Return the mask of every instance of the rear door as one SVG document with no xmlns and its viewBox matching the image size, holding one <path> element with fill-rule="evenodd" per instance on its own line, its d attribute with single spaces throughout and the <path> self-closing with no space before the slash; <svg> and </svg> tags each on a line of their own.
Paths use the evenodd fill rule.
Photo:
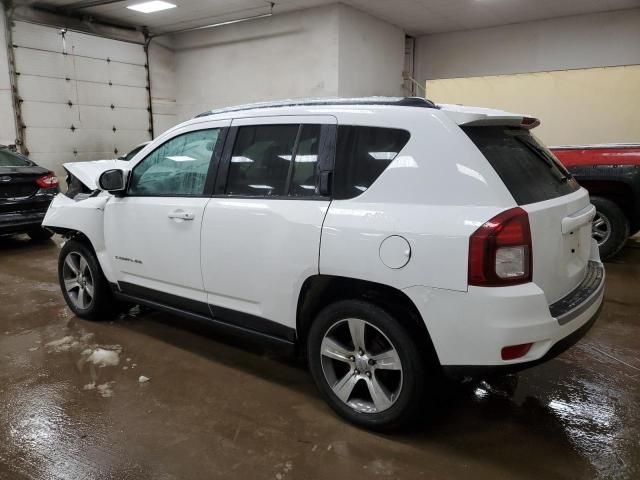
<svg viewBox="0 0 640 480">
<path fill-rule="evenodd" d="M 292 337 L 294 330 L 298 295 L 305 279 L 317 273 L 322 224 L 330 202 L 319 190 L 320 172 L 333 162 L 336 118 L 330 116 L 282 116 L 234 120 L 228 136 L 216 184 L 216 193 L 205 209 L 202 231 L 202 275 L 209 304 L 215 317 L 234 322 L 244 327 L 281 337 Z"/>
<path fill-rule="evenodd" d="M 498 174 L 518 204 L 528 213 L 531 228 L 533 252 L 533 281 L 544 291 L 549 304 L 560 299 L 576 287 L 584 278 L 588 261 L 593 258 L 598 259 L 597 248 L 591 238 L 591 223 L 595 210 L 589 200 L 588 192 L 580 187 L 569 173 L 543 144 L 526 129 L 501 126 L 471 126 L 462 128 L 481 151 Z"/>
</svg>

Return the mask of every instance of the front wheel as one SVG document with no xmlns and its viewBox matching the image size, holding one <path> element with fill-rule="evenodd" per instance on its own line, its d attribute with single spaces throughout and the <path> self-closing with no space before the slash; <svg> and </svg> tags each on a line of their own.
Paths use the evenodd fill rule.
<svg viewBox="0 0 640 480">
<path fill-rule="evenodd" d="M 595 196 L 591 198 L 591 202 L 596 208 L 596 215 L 592 223 L 592 235 L 598 244 L 601 258 L 606 259 L 615 255 L 624 245 L 629 235 L 629 223 L 624 213 L 616 203 L 606 198 Z"/>
<path fill-rule="evenodd" d="M 111 318 L 116 311 L 116 303 L 106 278 L 105 278 L 97 259 L 92 249 L 82 242 L 73 239 L 66 242 L 61 250 L 58 263 L 58 276 L 63 295 L 68 306 L 79 317 L 93 320 Z"/>
<path fill-rule="evenodd" d="M 384 310 L 367 302 L 356 300 L 348 300 L 335 303 L 325 308 L 317 317 L 311 327 L 307 341 L 308 360 L 313 379 L 324 398 L 338 414 L 352 423 L 375 430 L 389 430 L 401 427 L 412 419 L 423 404 L 423 394 L 428 374 L 425 367 L 425 363 L 413 338 L 401 324 Z"/>
</svg>

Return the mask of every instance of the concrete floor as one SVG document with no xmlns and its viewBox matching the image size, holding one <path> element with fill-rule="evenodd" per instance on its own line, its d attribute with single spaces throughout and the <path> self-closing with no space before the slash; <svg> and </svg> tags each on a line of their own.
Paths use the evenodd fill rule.
<svg viewBox="0 0 640 480">
<path fill-rule="evenodd" d="M 551 362 L 503 381 L 461 385 L 438 411 L 435 422 L 418 424 L 412 432 L 386 436 L 360 430 L 340 421 L 320 399 L 306 371 L 295 363 L 199 329 L 187 328 L 184 320 L 163 314 L 136 311 L 113 322 L 93 323 L 75 318 L 65 306 L 55 277 L 59 240 L 38 244 L 21 237 L 0 239 L 0 478 L 14 479 L 170 479 L 229 478 L 266 479 L 419 478 L 561 478 L 640 478 L 640 295 L 640 243 L 631 243 L 614 262 L 607 265 L 608 279 L 605 308 L 596 326 L 580 344 Z M 102 358 L 119 364 L 100 367 L 89 362 L 97 347 L 117 352 Z M 151 379 L 139 384 L 140 374 Z"/>
</svg>

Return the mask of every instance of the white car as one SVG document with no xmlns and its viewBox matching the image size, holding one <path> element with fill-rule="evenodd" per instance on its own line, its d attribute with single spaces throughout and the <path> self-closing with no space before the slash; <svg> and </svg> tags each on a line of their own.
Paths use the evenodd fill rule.
<svg viewBox="0 0 640 480">
<path fill-rule="evenodd" d="M 590 328 L 601 310 L 605 273 L 590 231 L 595 210 L 587 193 L 529 131 L 540 122 L 527 116 L 486 109 L 434 104 L 421 98 L 376 98 L 296 101 L 260 104 L 208 112 L 171 129 L 141 150 L 126 166 L 101 173 L 96 194 L 78 200 L 59 194 L 50 206 L 43 225 L 68 236 L 59 258 L 59 280 L 68 306 L 81 318 L 102 318 L 113 312 L 118 301 L 141 304 L 208 322 L 223 329 L 305 352 L 314 380 L 325 399 L 343 418 L 372 429 L 391 429 L 409 421 L 416 412 L 427 408 L 441 374 L 463 375 L 521 369 L 549 359 L 577 341 Z"/>
</svg>

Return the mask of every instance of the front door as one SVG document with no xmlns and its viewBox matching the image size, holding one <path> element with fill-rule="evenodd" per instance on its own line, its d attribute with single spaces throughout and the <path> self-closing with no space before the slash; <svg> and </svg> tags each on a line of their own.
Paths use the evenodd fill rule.
<svg viewBox="0 0 640 480">
<path fill-rule="evenodd" d="M 160 302 L 193 310 L 207 309 L 200 265 L 200 231 L 204 212 L 213 186 L 211 182 L 229 121 L 201 123 L 178 131 L 133 166 L 125 196 L 111 198 L 105 208 L 105 242 L 121 290 L 126 293 L 153 298 Z"/>
</svg>

